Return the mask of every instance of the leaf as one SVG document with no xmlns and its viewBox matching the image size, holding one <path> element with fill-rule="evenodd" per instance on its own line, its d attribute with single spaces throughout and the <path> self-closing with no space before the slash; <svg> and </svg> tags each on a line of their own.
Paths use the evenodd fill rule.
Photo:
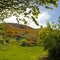
<svg viewBox="0 0 60 60">
<path fill-rule="evenodd" d="M 19 21 L 17 17 L 16 19 L 19 24 Z"/>
<path fill-rule="evenodd" d="M 35 24 L 39 26 L 38 22 L 37 22 L 33 16 L 32 15 L 32 20 L 33 20 Z"/>
</svg>

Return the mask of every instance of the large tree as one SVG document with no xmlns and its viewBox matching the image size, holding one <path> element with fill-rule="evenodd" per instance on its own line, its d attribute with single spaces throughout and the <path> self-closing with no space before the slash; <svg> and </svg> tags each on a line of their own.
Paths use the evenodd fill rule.
<svg viewBox="0 0 60 60">
<path fill-rule="evenodd" d="M 59 0 L 0 0 L 0 20 L 4 20 L 4 19 L 9 17 L 12 16 L 12 15 L 17 17 L 18 23 L 20 19 L 21 20 L 19 16 L 20 14 L 24 14 L 24 16 L 29 18 L 29 14 L 33 13 L 32 14 L 34 15 L 31 15 L 32 20 L 38 25 L 38 24 L 35 19 L 35 17 L 36 19 L 39 13 L 40 13 L 39 8 L 39 6 L 44 6 L 46 8 L 50 8 L 51 3 L 52 4 L 56 7 L 58 6 L 57 1 Z M 29 9 L 29 12 L 26 12 L 26 9 Z M 26 20 L 25 22 L 24 17 L 22 21 L 24 21 L 26 24 Z"/>
</svg>

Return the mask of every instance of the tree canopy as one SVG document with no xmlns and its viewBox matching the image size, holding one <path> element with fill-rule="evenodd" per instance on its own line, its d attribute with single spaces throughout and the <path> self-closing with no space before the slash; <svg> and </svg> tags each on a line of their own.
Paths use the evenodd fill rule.
<svg viewBox="0 0 60 60">
<path fill-rule="evenodd" d="M 35 19 L 35 17 L 36 19 L 39 13 L 40 13 L 39 8 L 39 6 L 44 6 L 46 8 L 50 8 L 51 3 L 52 4 L 56 7 L 58 6 L 57 1 L 59 0 L 0 0 L 0 20 L 4 20 L 6 18 L 13 16 L 19 17 L 17 20 L 20 21 L 18 20 L 22 20 L 20 18 L 19 15 L 23 13 L 25 17 L 28 17 L 29 19 L 29 14 L 33 13 L 31 14 L 33 14 L 31 17 L 34 22 L 38 25 L 38 24 Z M 27 9 L 29 9 L 29 12 L 26 12 Z M 25 21 L 26 24 L 26 21 L 24 20 L 22 21 Z"/>
</svg>

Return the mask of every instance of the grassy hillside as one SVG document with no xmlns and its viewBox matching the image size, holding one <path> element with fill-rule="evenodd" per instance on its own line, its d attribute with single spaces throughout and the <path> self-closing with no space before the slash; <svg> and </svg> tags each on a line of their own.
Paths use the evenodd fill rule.
<svg viewBox="0 0 60 60">
<path fill-rule="evenodd" d="M 34 29 L 28 26 L 14 23 L 1 23 L 0 26 L 0 43 L 7 43 L 11 41 L 11 42 L 16 43 L 17 42 L 22 45 L 27 46 L 25 45 L 29 46 L 33 45 L 37 45 L 38 31 L 37 29 Z M 13 42 L 14 41 L 16 42 Z"/>
<path fill-rule="evenodd" d="M 22 36 L 22 37 L 26 36 L 33 37 L 37 37 L 38 32 L 39 31 L 28 26 L 19 24 L 13 23 L 9 23 L 3 24 L 4 23 L 0 24 L 0 30 L 3 29 L 3 31 L 5 27 L 5 33 L 4 31 L 5 35 L 9 35 L 12 36 L 10 35 L 17 36 Z"/>
</svg>

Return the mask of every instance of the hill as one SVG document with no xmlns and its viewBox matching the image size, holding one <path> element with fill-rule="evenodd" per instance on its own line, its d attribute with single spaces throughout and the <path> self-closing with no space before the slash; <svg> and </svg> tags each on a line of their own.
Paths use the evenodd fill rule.
<svg viewBox="0 0 60 60">
<path fill-rule="evenodd" d="M 17 36 L 21 38 L 27 38 L 28 39 L 28 38 L 32 38 L 33 37 L 33 38 L 37 38 L 38 35 L 38 30 L 37 29 L 34 29 L 28 26 L 30 26 L 22 25 L 22 24 L 17 24 L 17 23 L 2 23 L 0 24 L 0 33 L 1 33 L 1 30 L 5 32 L 2 32 L 2 34 L 8 35 L 6 36 L 15 37 Z M 5 30 L 5 31 L 4 30 Z"/>
</svg>

